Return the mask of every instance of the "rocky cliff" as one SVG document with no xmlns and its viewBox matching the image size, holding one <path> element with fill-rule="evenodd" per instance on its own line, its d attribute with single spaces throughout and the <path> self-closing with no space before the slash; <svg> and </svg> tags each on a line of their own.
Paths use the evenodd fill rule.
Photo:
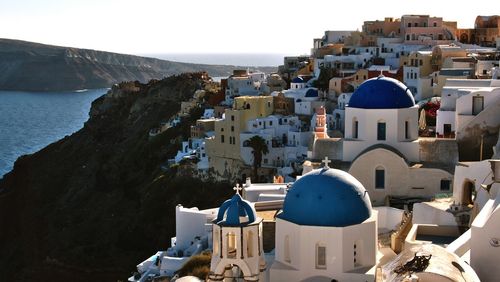
<svg viewBox="0 0 500 282">
<path fill-rule="evenodd" d="M 189 72 L 206 71 L 212 76 L 229 76 L 234 69 L 248 68 L 244 67 L 221 65 L 209 65 L 182 63 L 136 56 L 84 49 L 54 46 L 22 41 L 6 39 L 0 39 L 0 90 L 50 91 L 55 91 L 100 88 L 110 87 L 114 84 L 123 81 L 135 81 L 146 82 L 153 78 L 158 79 L 174 74 Z M 261 71 L 270 72 L 276 69 L 263 67 Z"/>
<path fill-rule="evenodd" d="M 107 94 L 93 102 L 89 119 L 81 130 L 48 146 L 35 154 L 20 157 L 16 162 L 13 170 L 0 180 L 0 281 L 125 281 L 137 264 L 158 250 L 165 249 L 170 245 L 170 237 L 175 236 L 175 205 L 180 204 L 205 208 L 218 205 L 232 193 L 229 184 L 205 182 L 170 172 L 162 172 L 160 165 L 173 156 L 180 147 L 178 141 L 189 137 L 189 127 L 202 114 L 202 109 L 196 107 L 180 126 L 171 128 L 152 139 L 148 140 L 148 131 L 180 110 L 180 102 L 192 96 L 195 90 L 205 87 L 204 75 L 197 73 L 174 76 L 146 84 L 134 83 L 122 83 Z"/>
</svg>

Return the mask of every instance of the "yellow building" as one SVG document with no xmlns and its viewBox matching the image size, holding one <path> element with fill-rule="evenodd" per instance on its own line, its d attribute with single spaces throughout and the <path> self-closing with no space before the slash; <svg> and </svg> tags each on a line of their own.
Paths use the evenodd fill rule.
<svg viewBox="0 0 500 282">
<path fill-rule="evenodd" d="M 419 77 L 429 76 L 433 72 L 432 63 L 432 52 L 428 51 L 416 51 L 411 53 L 407 56 L 400 56 L 400 65 L 404 66 L 413 67 L 419 67 Z"/>
<path fill-rule="evenodd" d="M 219 179 L 232 179 L 241 178 L 240 172 L 241 168 L 244 164 L 240 157 L 240 133 L 246 130 L 246 125 L 249 120 L 261 117 L 267 117 L 273 113 L 274 105 L 272 96 L 243 96 L 235 98 L 233 109 L 225 109 L 225 118 L 215 121 L 215 136 L 207 140 L 206 145 L 206 150 L 209 161 L 209 166 L 213 171 L 213 176 Z"/>
<path fill-rule="evenodd" d="M 461 48 L 460 46 L 452 45 L 438 45 L 433 47 L 432 54 L 431 63 L 433 68 L 433 72 L 441 69 L 446 58 L 451 57 L 466 57 L 467 53 L 465 49 Z"/>
</svg>

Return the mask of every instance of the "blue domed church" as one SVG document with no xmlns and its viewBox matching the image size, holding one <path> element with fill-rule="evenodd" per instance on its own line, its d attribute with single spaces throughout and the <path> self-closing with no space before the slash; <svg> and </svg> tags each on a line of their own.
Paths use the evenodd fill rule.
<svg viewBox="0 0 500 282">
<path fill-rule="evenodd" d="M 362 184 L 347 172 L 330 168 L 326 166 L 320 169 L 314 170 L 304 175 L 293 184 L 286 196 L 282 212 L 277 215 L 276 222 L 275 247 L 275 259 L 270 270 L 270 281 L 373 281 L 375 277 L 377 246 L 377 212 L 372 209 L 370 198 Z"/>
<path fill-rule="evenodd" d="M 415 104 L 413 95 L 406 85 L 395 79 L 381 75 L 365 81 L 355 90 L 345 108 L 344 133 L 344 138 L 339 141 L 325 140 L 320 140 L 323 144 L 313 146 L 313 155 L 315 159 L 321 159 L 327 156 L 343 164 L 343 168 L 361 182 L 369 193 L 373 205 L 383 205 L 389 196 L 414 197 L 433 197 L 437 194 L 451 191 L 450 187 L 446 188 L 445 184 L 451 182 L 452 173 L 435 167 L 453 166 L 458 159 L 453 156 L 457 150 L 455 140 L 446 140 L 426 139 L 419 138 L 419 106 Z M 430 164 L 439 162 L 440 166 Z"/>
</svg>

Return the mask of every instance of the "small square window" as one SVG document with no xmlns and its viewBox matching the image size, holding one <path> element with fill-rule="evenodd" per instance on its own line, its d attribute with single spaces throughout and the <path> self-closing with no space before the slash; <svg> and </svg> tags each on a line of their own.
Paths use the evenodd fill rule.
<svg viewBox="0 0 500 282">
<path fill-rule="evenodd" d="M 443 179 L 442 181 L 441 179 L 440 186 L 440 190 L 443 191 L 450 191 L 451 185 L 451 181 L 449 180 Z"/>
</svg>

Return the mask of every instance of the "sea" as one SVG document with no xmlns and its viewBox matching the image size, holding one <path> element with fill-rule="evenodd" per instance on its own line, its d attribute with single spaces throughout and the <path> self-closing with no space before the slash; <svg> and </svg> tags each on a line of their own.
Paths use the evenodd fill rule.
<svg viewBox="0 0 500 282">
<path fill-rule="evenodd" d="M 92 101 L 106 93 L 108 89 L 96 89 L 94 90 L 86 90 L 62 92 L 24 92 L 0 91 L 0 178 L 12 169 L 15 161 L 19 156 L 33 153 L 58 140 L 77 131 L 83 127 L 84 122 L 88 120 L 90 108 Z"/>
<path fill-rule="evenodd" d="M 92 101 L 106 93 L 107 89 L 97 89 L 93 90 L 84 90 L 61 92 L 22 92 L 0 91 L 0 179 L 6 173 L 12 170 L 15 161 L 20 155 L 31 154 L 56 141 L 81 129 L 88 116 L 89 111 Z M 284 55 L 280 54 L 178 54 L 140 54 L 140 55 L 175 61 L 202 64 L 214 64 L 248 66 L 277 66 L 282 64 Z M 220 81 L 220 76 L 214 80 Z"/>
</svg>

